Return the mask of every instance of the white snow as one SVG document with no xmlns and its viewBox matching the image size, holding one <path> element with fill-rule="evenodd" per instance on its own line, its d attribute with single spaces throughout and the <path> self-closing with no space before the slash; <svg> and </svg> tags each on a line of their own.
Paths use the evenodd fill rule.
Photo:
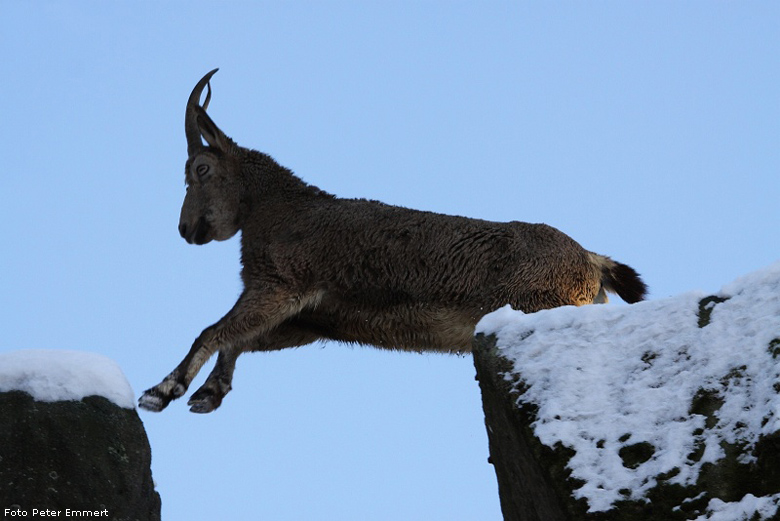
<svg viewBox="0 0 780 521">
<path fill-rule="evenodd" d="M 552 447 L 558 442 L 577 451 L 568 464 L 574 477 L 585 482 L 574 494 L 587 499 L 591 511 L 608 511 L 617 500 L 626 498 L 618 491 L 630 491 L 629 499 L 640 500 L 656 483 L 656 476 L 679 468 L 679 474 L 668 481 L 685 485 L 695 484 L 703 463 L 716 461 L 724 456 L 720 442 L 746 441 L 748 448 L 764 435 L 780 430 L 780 397 L 773 387 L 780 379 L 780 368 L 769 347 L 773 340 L 780 338 L 780 262 L 726 285 L 717 296 L 729 299 L 712 305 L 711 323 L 702 328 L 698 327 L 698 306 L 705 293 L 694 292 L 668 299 L 642 302 L 631 306 L 595 306 L 558 308 L 527 315 L 506 307 L 484 317 L 476 331 L 496 334 L 501 355 L 509 359 L 527 389 L 518 400 L 538 406 L 538 416 L 533 429 L 542 443 Z M 711 499 L 706 519 L 740 519 L 726 516 L 746 510 L 765 512 L 778 509 L 778 497 L 746 498 L 734 504 Z M 723 401 L 714 427 L 706 429 L 704 416 L 690 413 L 692 401 L 701 390 L 715 392 Z M 634 469 L 625 467 L 619 453 L 621 446 L 647 442 L 656 449 L 651 458 Z M 705 443 L 704 457 L 695 462 L 688 459 L 697 441 Z"/>
<path fill-rule="evenodd" d="M 775 514 L 778 508 L 778 503 L 780 503 L 780 494 L 763 497 L 757 497 L 751 494 L 747 494 L 740 502 L 724 502 L 716 498 L 710 501 L 705 515 L 699 517 L 694 521 L 727 521 L 748 520 L 753 519 L 754 514 L 758 513 L 761 519 L 767 519 Z"/>
<path fill-rule="evenodd" d="M 46 402 L 80 400 L 87 396 L 96 395 L 104 397 L 124 408 L 135 408 L 135 400 L 133 390 L 119 366 L 112 360 L 102 355 L 85 352 L 61 350 L 23 350 L 14 352 L 0 353 L 0 392 L 16 390 L 27 392 L 37 400 Z"/>
</svg>

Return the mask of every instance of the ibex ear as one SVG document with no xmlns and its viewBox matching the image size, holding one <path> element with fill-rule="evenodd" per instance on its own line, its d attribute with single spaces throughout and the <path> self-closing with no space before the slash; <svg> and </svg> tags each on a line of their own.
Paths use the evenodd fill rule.
<svg viewBox="0 0 780 521">
<path fill-rule="evenodd" d="M 225 152 L 229 150 L 231 141 L 216 125 L 206 113 L 202 109 L 197 116 L 197 123 L 201 135 L 210 146 Z"/>
</svg>

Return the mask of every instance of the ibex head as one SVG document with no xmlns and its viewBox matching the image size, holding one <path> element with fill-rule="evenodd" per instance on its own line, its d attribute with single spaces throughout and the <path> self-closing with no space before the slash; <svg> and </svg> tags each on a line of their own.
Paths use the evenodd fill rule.
<svg viewBox="0 0 780 521">
<path fill-rule="evenodd" d="M 239 220 L 240 186 L 240 167 L 237 153 L 240 148 L 216 126 L 206 112 L 211 96 L 210 79 L 219 69 L 214 69 L 203 77 L 194 88 L 187 102 L 185 122 L 188 156 L 185 168 L 185 176 L 187 190 L 181 213 L 179 228 L 181 236 L 189 243 L 204 244 L 213 240 L 225 240 L 231 238 L 240 228 Z M 199 104 L 202 92 L 207 85 L 208 89 L 204 105 Z M 202 139 L 208 144 L 204 145 Z"/>
</svg>

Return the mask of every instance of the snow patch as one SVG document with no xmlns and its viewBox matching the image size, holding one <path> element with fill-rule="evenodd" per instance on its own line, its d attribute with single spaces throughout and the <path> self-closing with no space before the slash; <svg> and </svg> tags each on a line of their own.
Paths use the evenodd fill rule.
<svg viewBox="0 0 780 521">
<path fill-rule="evenodd" d="M 539 408 L 533 430 L 541 442 L 551 447 L 559 443 L 576 451 L 568 464 L 573 477 L 585 483 L 574 495 L 588 500 L 590 511 L 607 511 L 620 499 L 641 500 L 656 484 L 658 474 L 674 475 L 666 482 L 693 485 L 704 463 L 717 461 L 725 455 L 720 442 L 745 444 L 748 449 L 762 436 L 780 430 L 780 397 L 773 387 L 780 382 L 780 308 L 780 262 L 726 285 L 708 307 L 709 319 L 699 327 L 699 303 L 705 295 L 698 291 L 667 299 L 643 302 L 630 306 L 563 307 L 527 315 L 506 307 L 486 316 L 477 326 L 477 332 L 496 335 L 500 355 L 510 360 L 524 387 L 518 402 L 532 404 Z M 740 519 L 719 516 L 728 509 L 777 507 L 778 497 L 746 498 L 742 502 L 728 504 L 712 499 L 706 519 Z M 702 393 L 711 393 L 722 401 L 713 427 L 702 414 L 691 414 L 692 403 Z M 620 450 L 628 446 L 643 449 L 639 462 L 627 465 Z M 688 457 L 698 447 L 704 454 L 695 462 Z"/>
<path fill-rule="evenodd" d="M 23 350 L 0 354 L 0 393 L 15 390 L 27 392 L 37 400 L 47 402 L 80 400 L 87 396 L 98 395 L 106 398 L 121 407 L 131 409 L 135 407 L 134 393 L 122 370 L 114 361 L 102 355 L 84 352 L 61 350 Z"/>
<path fill-rule="evenodd" d="M 767 519 L 776 514 L 780 501 L 780 494 L 763 497 L 757 497 L 751 494 L 747 494 L 743 499 L 738 502 L 724 502 L 718 499 L 712 499 L 709 503 L 706 514 L 695 519 L 695 521 L 726 521 L 747 520 L 752 519 L 755 514 L 759 514 L 761 519 Z"/>
</svg>

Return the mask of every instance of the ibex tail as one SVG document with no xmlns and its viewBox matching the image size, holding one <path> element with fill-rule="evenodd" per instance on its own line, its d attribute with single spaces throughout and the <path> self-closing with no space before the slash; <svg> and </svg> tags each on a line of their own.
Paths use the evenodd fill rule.
<svg viewBox="0 0 780 521">
<path fill-rule="evenodd" d="M 604 290 L 618 294 L 623 300 L 629 303 L 633 303 L 638 302 L 644 299 L 647 292 L 647 287 L 635 270 L 629 266 L 615 261 L 608 257 L 602 255 L 591 253 L 592 262 L 600 269 L 601 273 L 602 292 L 600 294 L 606 302 L 606 296 L 602 295 Z"/>
</svg>

